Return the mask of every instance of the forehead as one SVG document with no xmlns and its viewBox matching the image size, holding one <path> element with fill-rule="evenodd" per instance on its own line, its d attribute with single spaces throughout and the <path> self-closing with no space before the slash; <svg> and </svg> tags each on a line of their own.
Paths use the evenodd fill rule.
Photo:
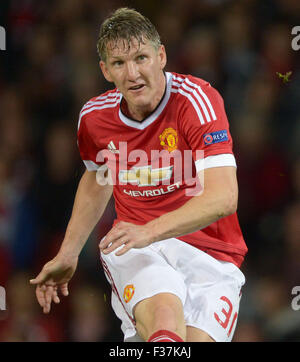
<svg viewBox="0 0 300 362">
<path fill-rule="evenodd" d="M 107 57 L 109 58 L 114 57 L 122 57 L 129 56 L 133 55 L 138 52 L 145 51 L 153 50 L 154 48 L 153 44 L 148 40 L 144 38 L 142 38 L 140 42 L 137 38 L 131 38 L 130 41 L 127 39 L 120 38 L 120 39 L 113 40 L 108 42 L 106 46 Z"/>
</svg>

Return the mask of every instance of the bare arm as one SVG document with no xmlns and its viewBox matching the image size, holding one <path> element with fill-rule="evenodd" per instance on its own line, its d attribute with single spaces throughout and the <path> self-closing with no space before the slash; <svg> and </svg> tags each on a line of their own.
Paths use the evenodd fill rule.
<svg viewBox="0 0 300 362">
<path fill-rule="evenodd" d="M 114 227 L 107 235 L 106 239 L 100 243 L 100 248 L 105 254 L 109 253 L 117 248 L 121 245 L 125 244 L 123 248 L 118 251 L 115 255 L 121 255 L 133 247 L 137 248 L 146 246 L 154 242 L 165 239 L 185 235 L 204 228 L 221 218 L 234 213 L 237 207 L 238 194 L 238 190 L 235 167 L 220 167 L 216 168 L 211 168 L 204 171 L 204 181 L 205 179 L 204 191 L 198 196 L 193 197 L 181 207 L 171 212 L 166 213 L 142 226 L 121 222 Z"/>
<path fill-rule="evenodd" d="M 64 239 L 60 249 L 59 253 L 66 255 L 77 256 L 79 255 L 93 229 L 103 214 L 110 199 L 113 187 L 110 185 L 100 186 L 96 181 L 96 172 L 86 170 L 81 179 L 76 194 L 71 217 L 67 227 Z"/>
<path fill-rule="evenodd" d="M 205 182 L 204 190 L 202 194 L 194 197 L 178 209 L 160 216 L 147 224 L 152 231 L 154 241 L 162 240 L 167 238 L 185 235 L 204 228 L 208 226 L 223 217 L 233 214 L 237 210 L 238 190 L 236 175 L 236 167 L 219 167 L 205 170 L 204 176 Z"/>
</svg>

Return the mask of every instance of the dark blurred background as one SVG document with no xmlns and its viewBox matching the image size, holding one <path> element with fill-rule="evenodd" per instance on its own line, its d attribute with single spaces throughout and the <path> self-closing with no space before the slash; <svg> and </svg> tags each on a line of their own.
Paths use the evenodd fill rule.
<svg viewBox="0 0 300 362">
<path fill-rule="evenodd" d="M 79 110 L 86 101 L 113 86 L 106 83 L 99 70 L 96 43 L 100 24 L 109 13 L 121 6 L 133 7 L 151 19 L 158 29 L 168 54 L 167 70 L 197 76 L 209 81 L 223 95 L 234 141 L 234 149 L 238 164 L 239 192 L 239 218 L 249 251 L 242 268 L 247 280 L 243 293 L 234 341 L 300 341 L 300 311 L 295 311 L 291 306 L 293 286 L 300 285 L 300 106 L 300 52 L 292 49 L 292 28 L 300 23 L 300 0 L 171 0 L 132 1 L 110 0 L 54 0 L 50 1 L 18 0 L 0 1 L 0 26 L 6 27 L 7 51 L 0 51 L 0 283 L 7 293 L 7 312 L 0 312 L 0 341 L 122 341 L 119 319 L 114 316 L 110 304 L 110 289 L 103 274 L 98 255 L 98 241 L 110 228 L 114 215 L 114 205 L 112 201 L 82 252 L 77 271 L 70 284 L 70 296 L 52 308 L 50 315 L 43 315 L 35 299 L 34 289 L 28 280 L 37 275 L 44 263 L 56 255 L 64 234 L 71 211 L 77 184 L 84 170 L 77 148 L 76 135 Z M 289 82 L 284 83 L 275 72 L 284 73 L 292 71 Z"/>
</svg>

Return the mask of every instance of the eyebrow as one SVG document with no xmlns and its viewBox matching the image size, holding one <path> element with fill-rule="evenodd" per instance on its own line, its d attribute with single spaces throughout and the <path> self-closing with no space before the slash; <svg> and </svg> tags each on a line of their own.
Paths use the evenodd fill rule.
<svg viewBox="0 0 300 362">
<path fill-rule="evenodd" d="M 140 55 L 141 53 L 145 53 L 147 51 L 144 49 L 140 49 L 136 51 L 133 55 L 133 57 Z M 121 55 L 114 55 L 116 56 L 111 55 L 108 57 L 112 59 L 111 60 L 121 59 L 124 57 Z"/>
</svg>

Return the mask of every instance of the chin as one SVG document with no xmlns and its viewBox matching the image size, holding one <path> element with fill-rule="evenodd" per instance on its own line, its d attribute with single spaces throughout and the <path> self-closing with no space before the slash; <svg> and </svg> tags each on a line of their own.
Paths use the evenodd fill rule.
<svg viewBox="0 0 300 362">
<path fill-rule="evenodd" d="M 138 96 L 140 97 L 135 97 L 131 99 L 131 103 L 136 107 L 143 107 L 147 106 L 152 102 L 148 99 L 146 99 L 142 96 Z"/>
</svg>

